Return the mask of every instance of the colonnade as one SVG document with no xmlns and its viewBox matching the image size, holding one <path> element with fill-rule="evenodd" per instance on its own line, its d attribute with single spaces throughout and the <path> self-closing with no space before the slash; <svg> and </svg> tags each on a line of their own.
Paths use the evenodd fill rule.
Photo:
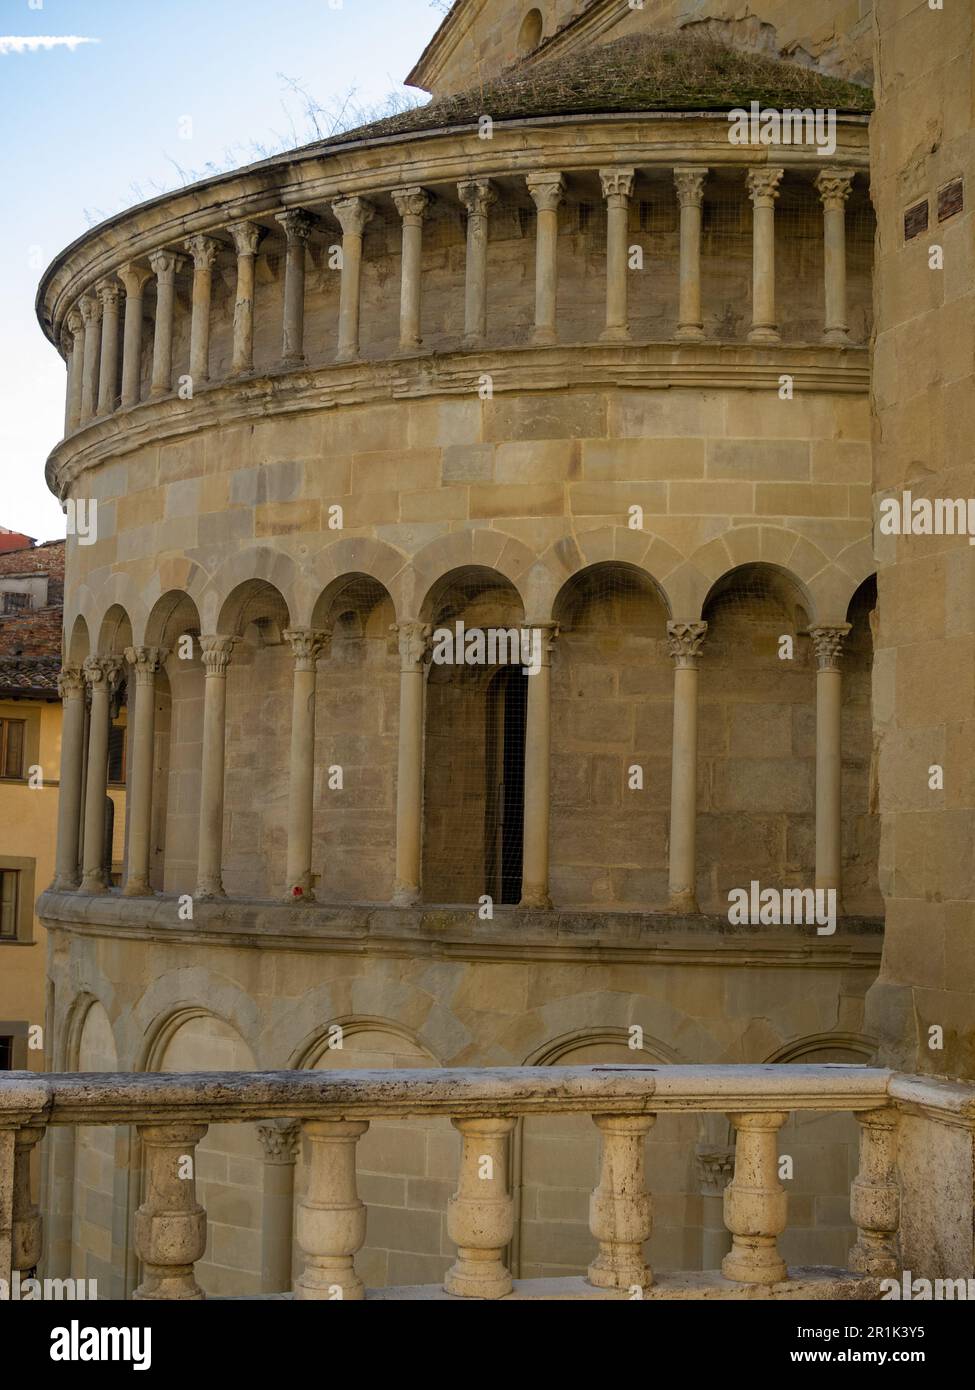
<svg viewBox="0 0 975 1390">
<path fill-rule="evenodd" d="M 56 889 L 105 893 L 105 807 L 111 698 L 125 667 L 118 655 L 92 655 L 79 667 L 65 667 L 60 678 L 64 710 Z M 674 660 L 673 741 L 669 858 L 670 908 L 675 911 L 696 912 L 696 871 L 698 671 L 707 633 L 706 621 L 668 622 L 668 648 Z M 425 667 L 430 653 L 431 625 L 412 618 L 396 624 L 400 662 L 400 694 L 394 904 L 410 907 L 421 900 Z M 329 648 L 329 630 L 296 628 L 284 632 L 294 660 L 287 846 L 287 898 L 293 901 L 314 901 L 312 871 L 317 663 Z M 811 629 L 817 662 L 816 731 L 816 888 L 840 890 L 842 873 L 841 653 L 849 623 Z M 529 678 L 525 749 L 522 907 L 549 908 L 551 714 L 551 659 L 560 629 L 549 620 L 523 625 L 542 632 L 540 670 Z M 211 898 L 224 896 L 222 875 L 227 679 L 237 637 L 211 633 L 198 638 L 205 677 L 196 897 Z M 130 713 L 128 836 L 123 893 L 137 897 L 151 893 L 149 870 L 156 676 L 169 654 L 163 647 L 128 647 Z"/>
<path fill-rule="evenodd" d="M 65 317 L 61 342 L 68 369 L 66 434 L 100 416 L 139 404 L 145 287 L 153 279 L 156 293 L 149 398 L 165 397 L 173 390 L 173 341 L 177 273 L 191 266 L 190 374 L 194 388 L 208 381 L 213 267 L 228 237 L 236 258 L 231 377 L 253 373 L 255 260 L 267 229 L 257 221 L 243 220 L 186 239 L 177 247 L 165 247 L 119 267 L 82 296 Z M 753 210 L 752 320 L 747 339 L 757 345 L 779 343 L 775 299 L 775 207 L 785 167 L 745 167 L 745 185 Z M 606 209 L 606 268 L 604 341 L 625 343 L 631 339 L 628 299 L 629 215 L 637 168 L 620 166 L 598 170 Z M 567 185 L 562 172 L 547 170 L 524 175 L 526 188 L 536 207 L 534 344 L 557 343 L 558 220 Z M 467 215 L 463 340 L 466 349 L 480 349 L 487 340 L 487 276 L 491 207 L 499 200 L 496 179 L 475 177 L 459 182 L 456 193 Z M 679 296 L 677 340 L 692 342 L 704 340 L 701 280 L 701 227 L 707 166 L 679 165 L 673 171 L 679 207 Z M 823 206 L 825 303 L 824 342 L 848 344 L 844 207 L 856 171 L 831 166 L 820 171 L 815 183 Z M 363 232 L 376 211 L 375 202 L 354 194 L 331 201 L 331 212 L 341 228 L 341 270 L 335 361 L 350 362 L 359 356 Z M 389 196 L 401 219 L 399 349 L 412 353 L 421 347 L 422 256 L 424 223 L 435 198 L 428 189 L 416 186 L 390 190 Z M 274 215 L 286 238 L 280 368 L 295 368 L 307 360 L 304 326 L 306 243 L 320 219 L 307 208 L 291 208 Z M 117 396 L 120 310 L 122 321 L 121 390 Z"/>
</svg>

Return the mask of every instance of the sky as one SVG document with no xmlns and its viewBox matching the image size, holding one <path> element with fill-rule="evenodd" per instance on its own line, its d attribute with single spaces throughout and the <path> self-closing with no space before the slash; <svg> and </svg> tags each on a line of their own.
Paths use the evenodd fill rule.
<svg viewBox="0 0 975 1390">
<path fill-rule="evenodd" d="M 315 139 L 298 87 L 329 113 L 370 112 L 397 91 L 449 6 L 443 0 L 165 0 L 0 0 L 0 525 L 45 540 L 64 535 L 64 517 L 44 482 L 44 463 L 63 432 L 66 367 L 42 333 L 33 312 L 38 281 L 50 261 L 78 236 L 104 218 L 185 181 L 180 173 L 244 164 L 278 147 Z M 50 44 L 15 42 L 40 38 L 91 40 Z"/>
</svg>

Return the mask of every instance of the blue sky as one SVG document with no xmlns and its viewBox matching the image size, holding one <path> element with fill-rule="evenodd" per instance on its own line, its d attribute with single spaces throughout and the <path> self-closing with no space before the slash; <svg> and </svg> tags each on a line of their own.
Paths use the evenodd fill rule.
<svg viewBox="0 0 975 1390">
<path fill-rule="evenodd" d="M 329 111 L 338 110 L 354 88 L 353 103 L 369 110 L 397 88 L 441 20 L 445 6 L 424 0 L 87 0 L 0 0 L 0 174 L 3 212 L 0 231 L 0 524 L 45 540 L 64 533 L 64 518 L 42 479 L 45 457 L 62 434 L 65 378 L 63 362 L 41 333 L 32 308 L 40 273 L 60 250 L 95 222 L 181 181 L 178 169 L 203 171 L 208 163 L 245 163 L 260 156 L 252 144 L 276 147 L 296 129 L 300 142 L 310 139 L 301 98 L 288 89 L 287 80 L 297 83 Z M 78 36 L 99 42 L 12 52 L 4 37 Z"/>
</svg>

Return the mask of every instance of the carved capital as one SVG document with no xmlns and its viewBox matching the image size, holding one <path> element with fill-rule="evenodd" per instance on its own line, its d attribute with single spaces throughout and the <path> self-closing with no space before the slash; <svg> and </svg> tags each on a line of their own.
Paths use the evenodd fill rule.
<svg viewBox="0 0 975 1390">
<path fill-rule="evenodd" d="M 561 630 L 560 624 L 551 620 L 536 622 L 524 622 L 521 626 L 522 631 L 531 634 L 540 633 L 540 653 L 541 665 L 546 666 L 550 664 L 556 641 L 560 634 Z M 534 643 L 534 636 L 530 639 Z"/>
<path fill-rule="evenodd" d="M 185 258 L 172 249 L 165 248 L 150 253 L 148 257 L 150 266 L 158 281 L 171 280 L 184 263 Z"/>
<path fill-rule="evenodd" d="M 839 671 L 843 640 L 851 629 L 851 624 L 844 623 L 836 626 L 823 626 L 810 629 L 810 635 L 813 641 L 818 671 Z"/>
<path fill-rule="evenodd" d="M 68 331 L 76 341 L 83 330 L 84 322 L 80 310 L 77 307 L 70 310 L 66 319 Z"/>
<path fill-rule="evenodd" d="M 122 675 L 122 660 L 118 657 L 93 655 L 86 658 L 83 664 L 84 678 L 90 690 L 103 689 L 110 697 L 114 692 Z"/>
<path fill-rule="evenodd" d="M 157 647 L 141 646 L 127 648 L 125 652 L 126 661 L 134 668 L 137 686 L 153 685 L 156 673 L 170 655 L 167 649 Z"/>
<path fill-rule="evenodd" d="M 207 677 L 225 677 L 237 637 L 215 634 L 199 636 L 202 663 Z"/>
<path fill-rule="evenodd" d="M 207 270 L 211 269 L 221 249 L 221 243 L 214 238 L 200 234 L 188 238 L 184 243 L 185 248 L 192 258 L 195 270 Z"/>
<path fill-rule="evenodd" d="M 256 224 L 246 221 L 241 221 L 229 225 L 226 230 L 232 237 L 238 257 L 251 257 L 255 255 L 264 230 Z"/>
<path fill-rule="evenodd" d="M 117 309 L 121 291 L 119 284 L 112 280 L 108 279 L 96 285 L 96 291 L 102 306 L 103 314 Z"/>
<path fill-rule="evenodd" d="M 526 185 L 538 211 L 556 211 L 563 199 L 565 191 L 565 180 L 560 172 L 540 172 L 526 175 Z"/>
<path fill-rule="evenodd" d="M 746 175 L 746 186 L 754 207 L 772 207 L 778 195 L 779 187 L 784 172 L 782 168 L 761 167 L 749 169 Z"/>
<path fill-rule="evenodd" d="M 703 200 L 703 190 L 709 171 L 706 167 L 696 166 L 678 166 L 673 169 L 675 183 L 680 207 L 701 207 Z"/>
<path fill-rule="evenodd" d="M 421 187 L 415 186 L 395 190 L 390 194 L 400 216 L 404 221 L 417 223 L 422 221 L 432 200 L 429 194 Z"/>
<path fill-rule="evenodd" d="M 432 625 L 413 620 L 391 625 L 391 630 L 397 634 L 400 654 L 403 670 L 414 670 L 420 667 L 428 652 Z"/>
<path fill-rule="evenodd" d="M 695 1156 L 702 1196 L 721 1197 L 733 1175 L 735 1152 L 734 1146 L 719 1146 L 712 1148 L 698 1148 Z"/>
<path fill-rule="evenodd" d="M 146 267 L 133 263 L 128 263 L 120 268 L 117 273 L 119 279 L 124 287 L 128 299 L 139 299 L 143 294 L 145 285 L 152 276 L 152 272 Z"/>
<path fill-rule="evenodd" d="M 632 167 L 615 167 L 599 170 L 603 196 L 613 205 L 613 199 L 616 206 L 625 206 L 632 194 L 635 172 Z"/>
<path fill-rule="evenodd" d="M 850 193 L 855 172 L 852 168 L 831 167 L 822 169 L 815 180 L 815 185 L 820 194 L 824 209 L 842 209 Z"/>
<path fill-rule="evenodd" d="M 457 191 L 461 202 L 471 217 L 487 217 L 489 209 L 497 200 L 497 192 L 489 179 L 469 179 L 457 183 Z"/>
<path fill-rule="evenodd" d="M 316 221 L 312 214 L 303 209 L 289 209 L 277 215 L 276 219 L 283 228 L 289 244 L 296 242 L 303 243 L 307 241 Z"/>
<path fill-rule="evenodd" d="M 374 214 L 374 207 L 364 199 L 358 196 L 351 196 L 333 201 L 331 205 L 334 214 L 338 220 L 344 236 L 349 235 L 361 237 L 367 224 Z"/>
<path fill-rule="evenodd" d="M 295 670 L 314 671 L 318 658 L 327 652 L 331 638 L 331 632 L 326 629 L 289 629 L 283 632 L 283 638 L 291 644 L 295 660 Z"/>
<path fill-rule="evenodd" d="M 102 314 L 102 307 L 101 302 L 96 294 L 86 294 L 79 302 L 80 313 L 85 326 L 100 322 Z"/>
<path fill-rule="evenodd" d="M 299 1120 L 277 1120 L 270 1123 L 257 1125 L 257 1132 L 264 1154 L 265 1162 L 283 1165 L 293 1165 L 300 1155 L 302 1126 Z"/>
<path fill-rule="evenodd" d="M 703 620 L 695 622 L 668 622 L 667 627 L 669 654 L 675 658 L 678 668 L 695 666 L 701 655 L 701 650 L 708 626 Z"/>
<path fill-rule="evenodd" d="M 58 690 L 62 701 L 70 699 L 79 699 L 84 697 L 86 687 L 83 669 L 79 667 L 63 666 L 58 677 Z"/>
</svg>

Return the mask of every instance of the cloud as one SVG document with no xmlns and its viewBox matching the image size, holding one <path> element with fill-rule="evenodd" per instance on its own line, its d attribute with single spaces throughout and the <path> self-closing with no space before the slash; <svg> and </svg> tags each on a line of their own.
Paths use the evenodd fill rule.
<svg viewBox="0 0 975 1390">
<path fill-rule="evenodd" d="M 12 53 L 35 52 L 42 49 L 49 50 L 58 47 L 66 47 L 72 52 L 81 44 L 99 43 L 98 39 L 76 36 L 0 36 L 0 56 Z"/>
</svg>

